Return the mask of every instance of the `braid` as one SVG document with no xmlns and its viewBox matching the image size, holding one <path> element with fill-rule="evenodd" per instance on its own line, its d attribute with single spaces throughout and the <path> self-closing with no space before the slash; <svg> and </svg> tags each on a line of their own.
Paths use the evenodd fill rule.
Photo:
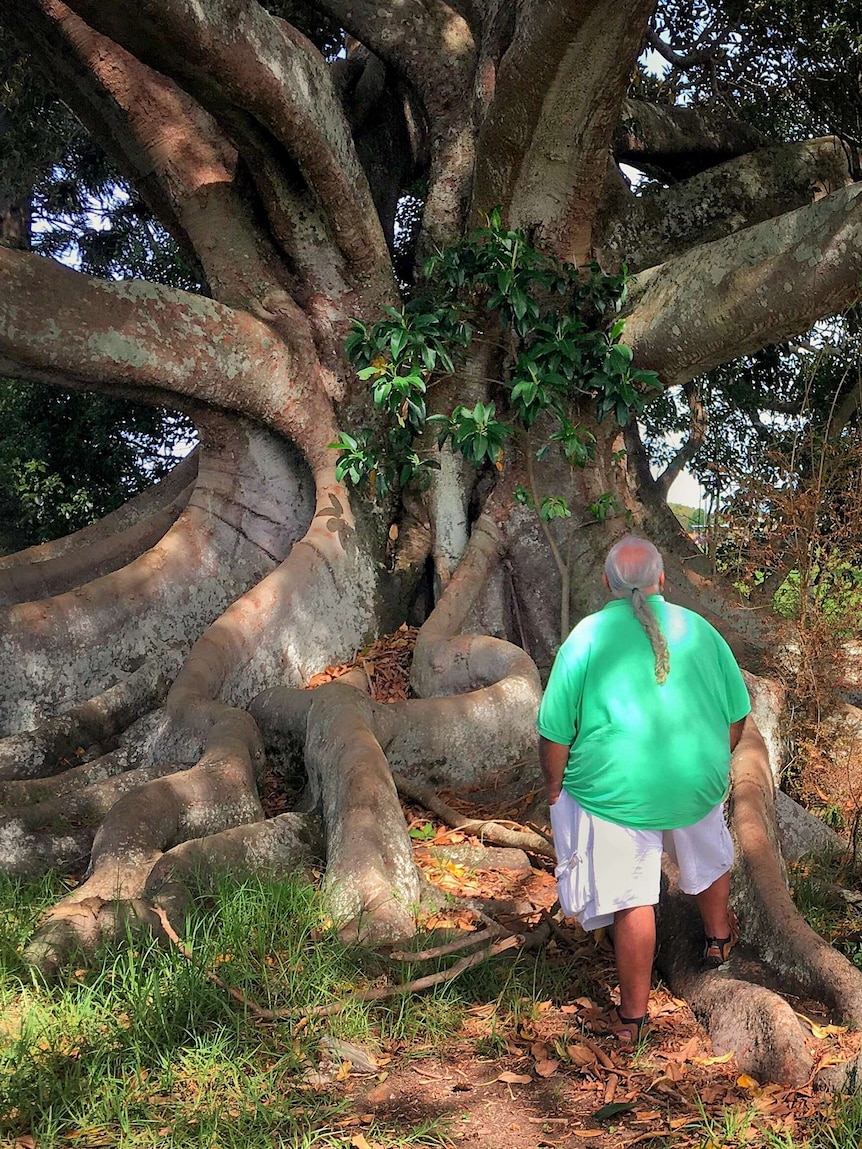
<svg viewBox="0 0 862 1149">
<path fill-rule="evenodd" d="M 632 604 L 634 613 L 649 639 L 655 655 L 655 665 L 656 681 L 660 685 L 666 681 L 670 666 L 669 659 L 669 653 L 666 640 L 660 629 L 658 620 L 646 600 L 640 588 L 632 588 Z"/>
</svg>

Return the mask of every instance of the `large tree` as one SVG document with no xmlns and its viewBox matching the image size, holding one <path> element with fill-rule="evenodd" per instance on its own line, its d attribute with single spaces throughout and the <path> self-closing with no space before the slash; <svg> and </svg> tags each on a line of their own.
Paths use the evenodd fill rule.
<svg viewBox="0 0 862 1149">
<path fill-rule="evenodd" d="M 101 525 L 0 561 L 0 696 L 3 865 L 13 873 L 88 866 L 86 879 L 48 916 L 27 951 L 45 972 L 133 920 L 158 928 L 185 905 L 184 875 L 203 864 L 287 871 L 316 849 L 323 819 L 329 898 L 346 934 L 380 942 L 410 934 L 421 889 L 389 768 L 430 786 L 485 785 L 532 754 L 540 675 L 560 641 L 561 625 L 600 604 L 600 563 L 610 543 L 634 526 L 666 550 L 670 595 L 712 617 L 753 672 L 779 640 L 769 621 L 708 579 L 665 503 L 668 484 L 704 435 L 697 379 L 851 306 L 860 298 L 862 200 L 851 112 L 859 98 L 840 63 L 844 48 L 833 22 L 822 85 L 798 82 L 781 117 L 762 94 L 772 63 L 809 75 L 796 24 L 817 14 L 786 3 L 746 24 L 737 7 L 633 0 L 418 0 L 259 4 L 255 0 L 1 1 L 7 28 L 174 241 L 204 288 L 200 293 L 148 280 L 99 278 L 30 252 L 0 245 L 0 372 L 11 378 L 142 400 L 187 414 L 198 426 L 200 456 Z M 393 442 L 344 348 L 352 324 L 423 313 L 423 258 L 452 250 L 490 216 L 493 236 L 529 252 L 537 272 L 528 306 L 547 318 L 542 275 L 551 268 L 565 300 L 602 308 L 584 284 L 628 281 L 623 336 L 646 392 L 615 406 L 607 375 L 569 391 L 565 411 L 583 467 L 533 458 L 549 414 L 508 440 L 502 456 L 476 449 L 477 472 L 446 445 L 426 490 L 403 471 L 390 489 L 348 488 L 332 443 L 367 427 L 362 443 Z M 745 930 L 789 987 L 862 1025 L 862 978 L 794 916 L 775 849 L 769 745 L 751 719 L 735 761 L 734 820 L 741 856 L 738 888 Z M 805 1079 L 814 1065 L 790 1006 L 769 990 L 741 979 L 701 975 L 681 936 L 697 932 L 673 896 L 662 913 L 666 971 L 723 1043 L 758 1075 Z M 496 309 L 478 287 L 469 301 L 475 335 L 453 365 L 430 357 L 419 377 L 433 414 L 513 409 L 518 357 L 532 346 L 520 303 Z M 413 616 L 423 622 L 413 662 L 413 701 L 382 707 L 350 678 L 309 693 L 295 688 L 380 633 Z M 685 397 L 692 439 L 655 481 L 631 411 L 651 398 L 646 371 Z M 258 788 L 266 752 L 304 757 L 310 783 L 304 810 L 264 820 Z M 758 721 L 770 736 L 780 701 L 773 686 L 751 677 Z M 573 512 L 545 523 L 529 504 L 546 492 Z M 672 71 L 662 80 L 637 68 L 648 42 Z M 370 375 L 387 371 L 403 344 L 374 359 Z M 646 182 L 634 191 L 618 164 L 636 165 Z"/>
</svg>

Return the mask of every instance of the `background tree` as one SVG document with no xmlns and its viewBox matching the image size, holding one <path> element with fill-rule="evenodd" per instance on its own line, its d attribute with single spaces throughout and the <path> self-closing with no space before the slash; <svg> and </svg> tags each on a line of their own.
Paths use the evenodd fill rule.
<svg viewBox="0 0 862 1149">
<path fill-rule="evenodd" d="M 383 942 L 410 932 L 420 888 L 389 767 L 434 785 L 484 784 L 531 752 L 539 679 L 560 640 L 561 622 L 601 602 L 600 565 L 609 545 L 633 525 L 666 550 L 671 595 L 716 619 L 751 670 L 781 640 L 771 622 L 697 567 L 698 554 L 665 505 L 669 474 L 653 479 L 632 411 L 657 398 L 652 371 L 690 412 L 686 459 L 704 433 L 703 376 L 730 405 L 738 372 L 720 369 L 848 309 L 860 298 L 860 198 L 853 126 L 858 36 L 849 5 L 756 9 L 634 0 L 583 3 L 466 1 L 261 5 L 252 0 L 153 0 L 145 4 L 31 0 L 2 4 L 7 28 L 135 192 L 133 241 L 145 235 L 142 204 L 187 261 L 188 280 L 178 285 L 146 253 L 117 280 L 93 263 L 74 271 L 43 255 L 0 247 L 0 372 L 11 378 L 142 400 L 183 413 L 196 423 L 201 455 L 105 526 L 1 563 L 5 611 L 0 631 L 4 865 L 16 873 L 88 864 L 88 878 L 48 916 L 27 953 L 45 972 L 134 919 L 154 927 L 184 906 L 183 874 L 200 863 L 286 870 L 313 847 L 315 812 L 264 820 L 258 792 L 264 752 L 305 756 L 310 803 L 325 823 L 328 896 L 346 934 Z M 753 720 L 736 757 L 734 807 L 747 931 L 791 987 L 862 1023 L 862 979 L 795 917 L 770 840 L 772 785 L 766 747 Z M 697 975 L 673 897 L 662 916 L 676 943 L 665 952 L 666 971 L 723 1044 L 742 1050 L 753 1076 L 806 1080 L 814 1066 L 789 1005 L 751 982 Z M 316 670 L 409 616 L 423 622 L 413 663 L 414 700 L 380 707 L 349 681 L 308 693 L 295 689 Z M 401 464 L 354 468 L 363 491 L 346 486 L 358 431 L 364 448 L 391 446 Z M 758 723 L 774 734 L 775 692 L 753 678 Z M 672 69 L 660 80 L 637 67 L 648 41 Z M 624 161 L 649 177 L 635 193 L 620 171 Z M 428 414 L 448 441 L 436 459 Z M 512 267 L 490 267 L 508 244 Z M 410 475 L 431 470 L 427 490 Z"/>
</svg>

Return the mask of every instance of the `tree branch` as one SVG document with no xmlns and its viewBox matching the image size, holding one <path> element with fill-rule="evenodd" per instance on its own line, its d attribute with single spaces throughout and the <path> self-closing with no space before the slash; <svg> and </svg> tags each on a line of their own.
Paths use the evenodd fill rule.
<svg viewBox="0 0 862 1149">
<path fill-rule="evenodd" d="M 710 244 L 695 247 L 678 258 L 644 272 L 635 278 L 625 335 L 639 366 L 660 369 L 665 386 L 684 383 L 722 363 L 809 329 L 820 318 L 842 312 L 859 299 L 862 268 L 862 185 L 854 184 L 819 201 Z"/>
<path fill-rule="evenodd" d="M 680 106 L 660 106 L 641 100 L 623 100 L 619 123 L 613 136 L 613 152 L 616 160 L 645 170 L 658 169 L 675 179 L 684 178 L 745 153 L 763 148 L 769 144 L 768 138 L 748 124 L 732 120 L 724 111 Z"/>
<path fill-rule="evenodd" d="M 323 390 L 316 358 L 301 346 L 292 347 L 277 337 L 272 328 L 246 313 L 190 293 L 145 282 L 96 280 L 42 257 L 0 248 L 0 356 L 44 376 L 71 377 L 97 386 L 167 390 L 254 417 L 293 439 L 313 466 L 331 466 L 331 453 L 326 447 L 336 431 L 330 402 Z"/>
<path fill-rule="evenodd" d="M 365 46 L 392 68 L 419 96 L 427 115 L 430 149 L 429 185 L 423 216 L 423 248 L 454 241 L 460 233 L 468 206 L 475 158 L 472 86 L 476 68 L 476 48 L 470 26 L 465 18 L 441 0 L 406 0 L 388 5 L 385 17 L 375 0 L 322 0 L 321 6 Z"/>
<path fill-rule="evenodd" d="M 237 188 L 237 152 L 208 114 L 172 81 L 145 66 L 118 45 L 91 29 L 60 0 L 23 0 L 28 7 L 26 24 L 35 59 L 51 59 L 49 77 L 107 150 L 145 195 L 149 192 L 153 208 L 175 223 L 202 267 L 214 296 L 229 305 L 242 307 L 285 328 L 288 337 L 296 338 L 307 322 L 280 282 L 277 259 L 265 232 L 258 226 Z"/>
<path fill-rule="evenodd" d="M 670 187 L 629 199 L 626 213 L 609 212 L 602 236 L 602 247 L 635 271 L 654 266 L 694 245 L 710 241 L 798 208 L 852 182 L 845 150 L 835 136 L 785 145 L 776 145 L 720 164 Z"/>
<path fill-rule="evenodd" d="M 647 44 L 676 69 L 683 70 L 705 62 L 715 57 L 720 45 L 717 40 L 707 48 L 694 50 L 684 54 L 677 51 L 668 43 L 662 39 L 654 29 L 650 28 L 647 32 Z"/>
<path fill-rule="evenodd" d="M 391 290 L 391 268 L 388 252 L 366 180 L 358 160 L 347 123 L 335 93 L 327 67 L 314 46 L 284 21 L 273 17 L 255 1 L 210 0 L 204 5 L 187 0 L 161 0 L 146 7 L 124 0 L 106 6 L 95 0 L 75 0 L 72 7 L 87 21 L 159 71 L 174 78 L 229 129 L 240 150 L 260 131 L 285 148 L 324 209 L 336 243 L 356 275 L 366 282 L 379 282 L 383 291 Z"/>
<path fill-rule="evenodd" d="M 556 255 L 581 263 L 590 255 L 594 218 L 604 186 L 609 148 L 632 67 L 654 6 L 654 0 L 628 0 L 620 2 L 582 0 L 568 5 L 533 2 L 521 8 L 513 40 L 500 65 L 494 98 L 480 139 L 474 207 L 479 213 L 501 203 L 512 223 L 538 229 Z"/>
<path fill-rule="evenodd" d="M 706 438 L 707 426 L 707 416 L 702 400 L 700 389 L 692 381 L 683 386 L 690 413 L 690 427 L 687 439 L 662 473 L 655 479 L 657 491 L 666 499 L 671 485 L 697 453 Z"/>
<path fill-rule="evenodd" d="M 339 22 L 348 32 L 408 82 L 418 93 L 432 122 L 448 120 L 465 99 L 473 76 L 476 52 L 472 33 L 466 19 L 441 0 L 400 0 L 399 4 L 388 3 L 384 14 L 376 0 L 319 0 L 318 6 Z"/>
</svg>

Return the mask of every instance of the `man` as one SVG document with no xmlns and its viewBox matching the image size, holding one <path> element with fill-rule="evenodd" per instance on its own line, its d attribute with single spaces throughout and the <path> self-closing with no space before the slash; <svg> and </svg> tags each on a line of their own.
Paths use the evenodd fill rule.
<svg viewBox="0 0 862 1149">
<path fill-rule="evenodd" d="M 750 704 L 743 677 L 725 640 L 701 616 L 663 600 L 663 559 L 651 542 L 630 536 L 617 543 L 608 554 L 603 582 L 613 597 L 602 610 L 581 620 L 559 649 L 539 712 L 540 758 L 550 804 L 560 902 L 565 914 L 576 917 L 586 931 L 612 925 L 621 1003 L 611 1011 L 603 1028 L 625 1042 L 638 1041 L 646 1021 L 655 943 L 655 905 L 658 901 L 662 850 L 680 866 L 680 889 L 696 897 L 706 933 L 705 960 L 714 967 L 726 961 L 739 936 L 737 922 L 728 905 L 733 847 L 724 816 L 731 752 L 738 742 Z"/>
</svg>

